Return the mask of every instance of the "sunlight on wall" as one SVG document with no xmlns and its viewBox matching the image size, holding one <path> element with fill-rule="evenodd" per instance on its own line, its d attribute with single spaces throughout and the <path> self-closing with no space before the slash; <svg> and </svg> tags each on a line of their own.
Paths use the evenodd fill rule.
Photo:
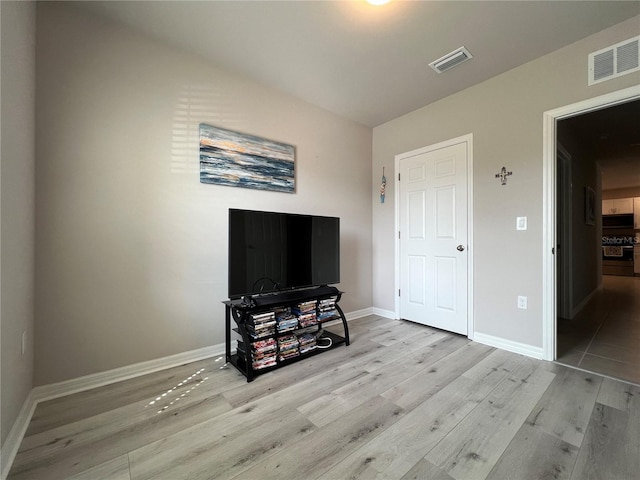
<svg viewBox="0 0 640 480">
<path fill-rule="evenodd" d="M 193 173 L 199 171 L 199 164 L 196 160 L 198 156 L 199 125 L 203 118 L 214 118 L 218 115 L 212 106 L 216 104 L 216 96 L 210 86 L 184 86 L 180 93 L 174 110 L 172 130 L 171 163 L 171 173 Z"/>
</svg>

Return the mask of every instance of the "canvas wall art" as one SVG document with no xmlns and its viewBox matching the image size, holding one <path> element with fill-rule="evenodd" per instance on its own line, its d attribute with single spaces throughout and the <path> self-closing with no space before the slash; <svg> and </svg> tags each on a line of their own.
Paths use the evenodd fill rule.
<svg viewBox="0 0 640 480">
<path fill-rule="evenodd" d="M 595 206 L 596 202 L 596 197 L 595 190 L 589 186 L 585 186 L 585 224 L 590 225 L 595 225 L 596 215 L 596 210 Z"/>
<path fill-rule="evenodd" d="M 294 165 L 295 161 L 295 150 L 293 146 L 200 123 L 200 182 L 204 183 L 266 190 L 293 193 L 295 189 Z"/>
</svg>

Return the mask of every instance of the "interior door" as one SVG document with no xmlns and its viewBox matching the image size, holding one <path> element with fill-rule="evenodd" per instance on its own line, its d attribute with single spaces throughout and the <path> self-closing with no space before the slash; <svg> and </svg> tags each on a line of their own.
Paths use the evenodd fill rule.
<svg viewBox="0 0 640 480">
<path fill-rule="evenodd" d="M 452 145 L 401 158 L 399 162 L 400 180 L 399 184 L 400 272 L 400 318 L 462 334 L 467 335 L 467 257 L 467 142 Z"/>
<path fill-rule="evenodd" d="M 558 317 L 568 319 L 572 318 L 572 251 L 572 194 L 571 171 L 571 155 L 558 143 L 557 155 L 557 175 L 556 198 L 557 212 L 556 217 L 557 221 L 556 230 L 556 281 L 557 313 Z"/>
</svg>

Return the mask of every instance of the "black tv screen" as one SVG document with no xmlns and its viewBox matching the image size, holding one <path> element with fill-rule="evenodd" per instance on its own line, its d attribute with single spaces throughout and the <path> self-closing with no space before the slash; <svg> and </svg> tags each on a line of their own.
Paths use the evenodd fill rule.
<svg viewBox="0 0 640 480">
<path fill-rule="evenodd" d="M 264 294 L 306 287 L 334 284 L 340 282 L 340 218 L 332 217 L 234 209 L 229 209 L 228 296 L 233 299 L 246 295 Z"/>
</svg>

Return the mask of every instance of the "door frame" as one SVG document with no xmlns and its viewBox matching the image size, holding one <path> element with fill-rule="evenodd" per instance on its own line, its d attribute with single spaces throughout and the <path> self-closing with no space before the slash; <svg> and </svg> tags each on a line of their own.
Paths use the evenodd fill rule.
<svg viewBox="0 0 640 480">
<path fill-rule="evenodd" d="M 473 168 L 473 133 L 464 135 L 414 150 L 395 155 L 395 178 L 394 182 L 395 196 L 395 222 L 394 226 L 395 248 L 395 289 L 394 293 L 395 305 L 395 318 L 400 320 L 400 298 L 398 294 L 400 287 L 400 244 L 399 237 L 400 215 L 400 182 L 399 177 L 400 163 L 402 159 L 430 152 L 455 145 L 465 143 L 467 148 L 467 243 L 466 247 L 467 257 L 467 337 L 472 340 L 474 335 L 473 282 Z"/>
<path fill-rule="evenodd" d="M 592 98 L 552 110 L 543 112 L 543 221 L 542 225 L 543 243 L 543 259 L 542 278 L 543 282 L 542 301 L 542 311 L 543 317 L 542 334 L 543 360 L 553 361 L 556 359 L 556 315 L 557 311 L 556 282 L 557 277 L 555 256 L 556 234 L 556 170 L 557 166 L 556 151 L 556 121 L 623 103 L 640 98 L 640 86 L 634 86 Z"/>
</svg>

